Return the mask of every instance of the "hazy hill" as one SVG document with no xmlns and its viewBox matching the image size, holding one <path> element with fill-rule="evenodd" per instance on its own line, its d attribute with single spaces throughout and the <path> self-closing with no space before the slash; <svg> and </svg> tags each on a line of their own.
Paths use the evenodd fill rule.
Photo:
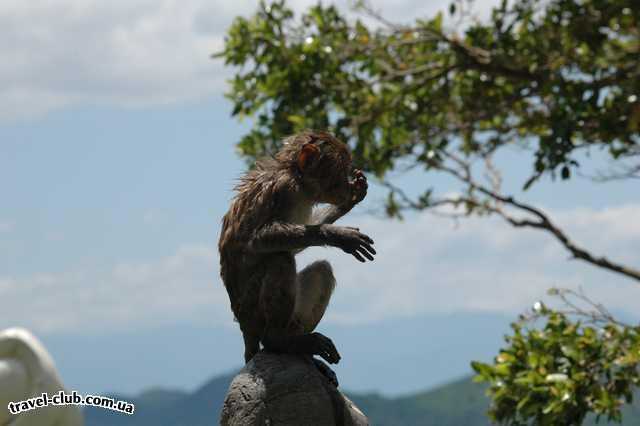
<svg viewBox="0 0 640 426">
<path fill-rule="evenodd" d="M 465 378 L 432 390 L 395 398 L 388 398 L 375 394 L 355 394 L 347 392 L 352 399 L 368 416 L 374 426 L 485 426 L 490 424 L 484 415 L 488 401 L 484 394 L 484 386 L 470 382 L 470 378 Z M 85 410 L 86 426 L 210 426 L 218 424 L 219 415 L 223 400 L 234 373 L 227 375 L 214 378 L 193 393 L 170 390 L 155 389 L 147 391 L 135 397 L 119 395 L 112 395 L 116 398 L 134 402 L 136 406 L 136 412 L 132 416 L 93 408 Z M 625 426 L 640 425 L 640 408 L 637 397 L 635 405 L 625 410 Z M 600 425 L 608 423 L 601 419 Z M 596 424 L 592 420 L 587 425 Z"/>
</svg>

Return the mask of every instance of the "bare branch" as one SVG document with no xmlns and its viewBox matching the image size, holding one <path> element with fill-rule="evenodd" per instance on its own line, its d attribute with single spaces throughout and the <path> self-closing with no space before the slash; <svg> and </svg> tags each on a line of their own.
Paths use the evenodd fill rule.
<svg viewBox="0 0 640 426">
<path fill-rule="evenodd" d="M 596 256 L 572 241 L 569 237 L 560 227 L 556 225 L 548 215 L 540 209 L 517 200 L 513 197 L 504 195 L 499 192 L 499 186 L 494 182 L 491 188 L 481 184 L 473 178 L 470 162 L 450 152 L 441 151 L 441 153 L 445 159 L 451 161 L 430 164 L 434 169 L 444 172 L 464 183 L 467 187 L 467 195 L 442 199 L 425 203 L 416 202 L 399 188 L 387 182 L 383 184 L 398 195 L 404 204 L 404 207 L 418 210 L 433 209 L 444 206 L 452 206 L 456 208 L 464 204 L 467 208 L 466 216 L 470 214 L 473 209 L 498 215 L 513 226 L 522 228 L 526 227 L 544 230 L 552 235 L 572 254 L 573 258 L 581 260 L 601 268 L 624 275 L 640 282 L 640 270 L 632 268 L 610 260 L 602 256 Z M 517 217 L 506 211 L 505 206 L 525 214 L 525 217 Z M 485 199 L 474 197 L 475 193 L 482 194 Z"/>
<path fill-rule="evenodd" d="M 379 23 L 392 32 L 405 32 L 410 31 L 425 35 L 431 40 L 436 40 L 447 44 L 461 56 L 461 64 L 456 64 L 455 68 L 466 69 L 474 69 L 492 74 L 497 74 L 514 79 L 541 82 L 546 78 L 544 68 L 534 73 L 525 68 L 521 69 L 513 68 L 506 64 L 499 63 L 492 58 L 491 52 L 479 47 L 470 45 L 460 40 L 455 36 L 449 36 L 442 32 L 432 28 L 420 27 L 414 27 L 395 23 L 388 20 L 378 11 L 374 9 L 370 2 L 366 0 L 358 0 L 356 4 L 355 8 Z"/>
<path fill-rule="evenodd" d="M 491 186 L 492 190 L 497 193 L 500 192 L 502 184 L 502 176 L 498 169 L 497 169 L 493 163 L 491 156 L 485 156 L 485 163 L 486 171 L 485 176 Z"/>
<path fill-rule="evenodd" d="M 587 323 L 598 325 L 614 324 L 621 327 L 632 327 L 632 325 L 621 321 L 617 319 L 601 304 L 595 302 L 588 297 L 581 288 L 578 291 L 565 288 L 550 288 L 548 294 L 559 298 L 565 308 L 557 309 L 552 310 L 565 315 L 579 317 L 586 320 Z M 544 315 L 544 310 L 539 310 L 535 308 L 521 316 L 524 321 L 534 321 Z"/>
</svg>

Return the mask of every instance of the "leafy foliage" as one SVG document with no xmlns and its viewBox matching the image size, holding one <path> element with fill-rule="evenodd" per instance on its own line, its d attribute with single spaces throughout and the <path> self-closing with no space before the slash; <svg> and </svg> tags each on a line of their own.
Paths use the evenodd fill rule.
<svg viewBox="0 0 640 426">
<path fill-rule="evenodd" d="M 413 25 L 396 25 L 384 22 L 378 27 L 367 26 L 363 21 L 350 22 L 333 6 L 315 5 L 297 20 L 283 0 L 268 4 L 262 2 L 257 13 L 251 18 L 237 17 L 229 30 L 223 51 L 215 55 L 238 69 L 227 97 L 234 102 L 233 115 L 257 117 L 251 130 L 238 145 L 242 154 L 254 157 L 273 151 L 283 136 L 305 128 L 328 128 L 353 145 L 360 166 L 382 177 L 400 158 L 423 164 L 428 170 L 440 151 L 456 143 L 455 149 L 466 155 L 481 155 L 513 142 L 531 145 L 535 152 L 531 183 L 544 172 L 559 172 L 565 180 L 578 165 L 573 155 L 578 149 L 590 146 L 604 147 L 615 158 L 635 151 L 639 143 L 640 117 L 640 9 L 634 0 L 555 0 L 548 2 L 524 0 L 496 8 L 489 23 L 473 23 L 462 36 L 448 35 L 443 29 L 443 15 L 417 20 Z"/>
<path fill-rule="evenodd" d="M 527 425 L 533 423 L 539 425 L 581 425 L 588 412 L 606 416 L 608 420 L 621 421 L 621 406 L 632 401 L 634 387 L 640 383 L 640 327 L 621 326 L 610 322 L 600 327 L 586 325 L 580 321 L 573 321 L 566 315 L 538 303 L 536 307 L 538 317 L 547 321 L 543 328 L 525 328 L 522 322 L 512 323 L 513 335 L 506 337 L 507 346 L 501 350 L 493 365 L 473 361 L 472 366 L 478 374 L 474 380 L 490 383 L 489 393 L 492 403 L 489 414 L 493 420 L 512 425 Z"/>
</svg>

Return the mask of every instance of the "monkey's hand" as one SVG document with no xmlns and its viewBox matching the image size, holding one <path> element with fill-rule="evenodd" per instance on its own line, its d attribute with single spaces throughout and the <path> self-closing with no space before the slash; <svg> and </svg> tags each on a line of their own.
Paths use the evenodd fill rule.
<svg viewBox="0 0 640 426">
<path fill-rule="evenodd" d="M 362 171 L 358 169 L 355 169 L 352 174 L 354 180 L 350 182 L 351 191 L 351 195 L 350 200 L 351 207 L 361 202 L 365 197 L 367 193 L 368 187 L 368 183 L 366 177 Z"/>
<path fill-rule="evenodd" d="M 334 344 L 331 339 L 317 332 L 308 334 L 297 336 L 296 337 L 299 348 L 303 352 L 312 355 L 317 355 L 321 357 L 329 363 L 334 364 L 338 363 L 341 358 Z"/>
<path fill-rule="evenodd" d="M 329 225 L 331 234 L 330 238 L 332 245 L 338 247 L 347 253 L 352 255 L 361 262 L 366 262 L 365 258 L 371 261 L 374 260 L 373 255 L 377 254 L 373 247 L 374 241 L 368 236 L 360 232 L 358 228 L 350 227 L 341 227 Z"/>
</svg>

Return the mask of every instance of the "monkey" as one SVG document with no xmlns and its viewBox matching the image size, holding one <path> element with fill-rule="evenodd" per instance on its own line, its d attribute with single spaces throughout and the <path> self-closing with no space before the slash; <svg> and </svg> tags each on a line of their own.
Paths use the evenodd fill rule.
<svg viewBox="0 0 640 426">
<path fill-rule="evenodd" d="M 346 145 L 328 132 L 307 130 L 284 139 L 281 149 L 274 155 L 257 161 L 254 168 L 241 177 L 235 188 L 236 194 L 223 218 L 219 244 L 221 278 L 227 291 L 233 313 L 240 326 L 245 346 L 244 359 L 247 364 L 260 349 L 260 344 L 268 352 L 296 354 L 310 357 L 324 375 L 337 387 L 337 378 L 328 366 L 312 356 L 317 355 L 330 364 L 338 363 L 341 357 L 331 339 L 314 331 L 324 314 L 336 284 L 331 265 L 325 260 L 315 261 L 298 272 L 296 268 L 295 255 L 310 246 L 328 246 L 340 248 L 361 262 L 372 261 L 376 253 L 373 240 L 357 228 L 332 225 L 366 197 L 368 185 L 364 172 L 353 168 L 351 154 Z M 313 209 L 319 204 L 328 204 L 327 209 Z"/>
</svg>

